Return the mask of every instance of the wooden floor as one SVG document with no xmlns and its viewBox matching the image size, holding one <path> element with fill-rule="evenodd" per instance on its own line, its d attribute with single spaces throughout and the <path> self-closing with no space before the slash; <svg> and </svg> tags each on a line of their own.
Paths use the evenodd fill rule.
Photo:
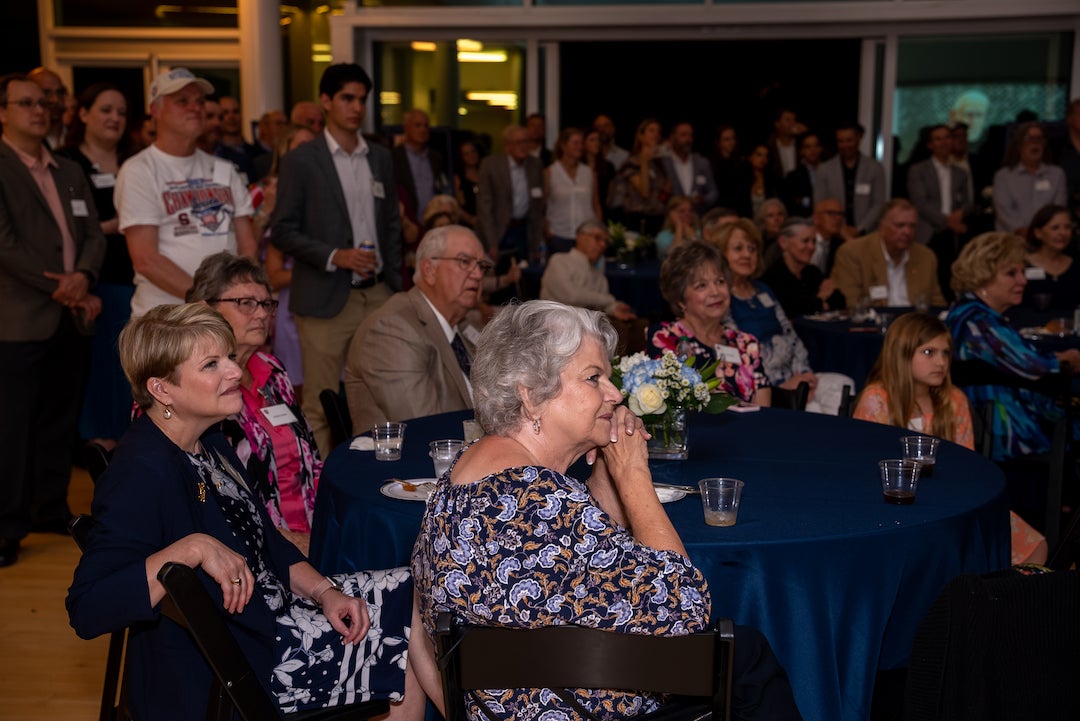
<svg viewBox="0 0 1080 721">
<path fill-rule="evenodd" d="M 104 663 L 108 642 L 107 636 L 86 642 L 78 638 L 68 623 L 64 600 L 80 554 L 72 538 L 53 534 L 32 534 L 23 540 L 19 563 L 0 569 L 0 697 L 3 701 L 0 717 L 14 721 L 93 721 L 98 718 Z M 68 498 L 74 513 L 89 513 L 92 485 L 85 471 L 75 469 Z"/>
</svg>

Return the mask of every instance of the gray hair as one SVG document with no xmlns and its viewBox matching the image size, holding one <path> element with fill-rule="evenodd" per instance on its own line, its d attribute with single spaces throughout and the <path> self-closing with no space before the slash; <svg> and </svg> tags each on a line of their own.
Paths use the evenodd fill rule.
<svg viewBox="0 0 1080 721">
<path fill-rule="evenodd" d="M 421 267 L 422 261 L 432 258 L 440 257 L 444 254 L 449 237 L 452 233 L 463 232 L 473 236 L 473 231 L 463 226 L 451 224 L 434 228 L 425 233 L 416 251 L 415 260 L 415 268 L 413 276 L 413 283 L 419 283 L 421 276 Z"/>
<path fill-rule="evenodd" d="M 607 356 L 613 356 L 618 335 L 604 313 L 566 305 L 553 301 L 535 300 L 503 307 L 485 328 L 479 339 L 471 373 L 475 415 L 486 433 L 504 435 L 517 431 L 526 420 L 521 389 L 527 389 L 532 404 L 540 405 L 558 396 L 561 391 L 561 372 L 588 337 L 601 343 Z"/>
<path fill-rule="evenodd" d="M 269 294 L 271 291 L 268 276 L 264 268 L 248 258 L 234 255 L 226 250 L 206 257 L 199 265 L 193 277 L 193 286 L 186 292 L 185 300 L 189 303 L 202 301 L 207 302 L 221 297 L 228 289 L 237 284 L 250 282 L 264 286 Z"/>
<path fill-rule="evenodd" d="M 609 233 L 608 227 L 603 223 L 594 219 L 583 221 L 576 229 L 575 236 L 579 236 L 590 232 L 594 230 L 602 230 L 607 237 Z"/>
<path fill-rule="evenodd" d="M 793 216 L 786 219 L 779 232 L 779 237 L 784 238 L 790 238 L 794 236 L 799 229 L 805 228 L 813 230 L 815 227 L 811 220 L 800 216 Z"/>
<path fill-rule="evenodd" d="M 779 206 L 786 216 L 787 211 L 783 201 L 775 197 L 771 197 L 764 200 L 760 205 L 754 215 L 753 221 L 760 229 L 763 225 L 765 215 L 769 208 L 775 206 Z"/>
</svg>

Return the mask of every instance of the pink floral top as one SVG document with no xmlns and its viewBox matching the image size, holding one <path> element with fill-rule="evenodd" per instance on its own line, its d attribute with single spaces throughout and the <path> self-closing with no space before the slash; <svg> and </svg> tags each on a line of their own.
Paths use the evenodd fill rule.
<svg viewBox="0 0 1080 721">
<path fill-rule="evenodd" d="M 888 394 L 880 383 L 876 382 L 868 385 L 860 397 L 853 415 L 855 419 L 871 421 L 891 426 L 888 405 Z M 970 450 L 974 450 L 974 440 L 972 422 L 967 398 L 963 392 L 954 387 L 950 396 L 956 420 L 956 433 L 954 438 L 948 439 Z M 933 411 L 920 416 L 912 417 L 907 427 L 911 430 L 932 435 Z"/>
<path fill-rule="evenodd" d="M 310 533 L 317 486 L 322 468 L 311 429 L 302 413 L 292 385 L 284 368 L 277 358 L 267 353 L 257 352 L 248 361 L 247 368 L 253 379 L 251 390 L 243 388 L 244 406 L 240 413 L 225 422 L 223 429 L 245 467 L 259 498 L 265 503 L 271 519 L 277 527 L 298 532 Z M 274 424 L 261 410 L 276 406 L 287 407 L 294 420 Z"/>
<path fill-rule="evenodd" d="M 724 328 L 723 344 L 737 350 L 741 362 L 737 364 L 722 360 L 717 367 L 716 376 L 722 380 L 717 389 L 743 401 L 751 402 L 758 388 L 768 387 L 769 383 L 762 370 L 760 347 L 756 336 L 731 328 Z M 660 357 L 666 349 L 680 354 L 680 341 L 684 341 L 683 351 L 698 358 L 697 368 L 701 368 L 717 359 L 717 352 L 695 338 L 691 330 L 677 321 L 670 323 L 665 323 L 650 328 L 650 344 L 647 350 L 652 357 Z"/>
</svg>

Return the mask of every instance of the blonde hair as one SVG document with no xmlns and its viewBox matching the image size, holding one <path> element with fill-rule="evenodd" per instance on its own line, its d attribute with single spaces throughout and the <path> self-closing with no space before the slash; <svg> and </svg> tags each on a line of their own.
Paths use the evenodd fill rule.
<svg viewBox="0 0 1080 721">
<path fill-rule="evenodd" d="M 952 275 L 951 288 L 958 293 L 972 292 L 984 286 L 993 280 L 1002 266 L 1009 263 L 1022 263 L 1026 255 L 1025 241 L 1017 235 L 1003 232 L 988 232 L 977 236 L 965 246 L 951 268 Z"/>
<path fill-rule="evenodd" d="M 728 246 L 734 231 L 741 230 L 756 247 L 758 254 L 758 261 L 750 278 L 758 278 L 763 272 L 762 254 L 763 252 L 761 232 L 753 222 L 744 218 L 739 218 L 733 221 L 715 227 L 707 240 L 716 246 L 725 260 Z"/>
<path fill-rule="evenodd" d="M 880 384 L 886 393 L 890 424 L 907 429 L 909 421 L 916 411 L 914 381 L 912 373 L 912 361 L 918 348 L 943 335 L 948 339 L 950 360 L 952 352 L 952 339 L 945 324 L 936 318 L 925 313 L 908 313 L 901 316 L 890 325 L 886 334 L 882 351 L 867 378 L 867 387 L 875 383 Z M 953 387 L 948 370 L 941 385 L 928 388 L 933 407 L 932 428 L 927 431 L 938 437 L 951 441 L 955 441 L 957 418 L 952 401 Z"/>
<path fill-rule="evenodd" d="M 159 305 L 140 317 L 131 319 L 122 331 L 118 341 L 121 364 L 131 387 L 133 399 L 141 409 L 146 410 L 155 402 L 146 386 L 150 378 L 161 378 L 173 384 L 179 383 L 177 368 L 192 356 L 200 341 L 216 343 L 232 352 L 235 348 L 235 339 L 231 326 L 219 313 L 206 304 L 200 302 L 181 305 Z"/>
</svg>

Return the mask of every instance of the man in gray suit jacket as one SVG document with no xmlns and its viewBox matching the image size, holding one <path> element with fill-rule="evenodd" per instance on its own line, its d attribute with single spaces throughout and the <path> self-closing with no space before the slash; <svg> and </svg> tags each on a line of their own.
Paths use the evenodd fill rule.
<svg viewBox="0 0 1080 721">
<path fill-rule="evenodd" d="M 102 307 L 99 299 L 88 292 L 98 275 L 106 249 L 88 182 L 76 163 L 52 156 L 43 145 L 49 127 L 49 111 L 42 88 L 22 74 L 0 78 L 0 121 L 4 130 L 0 146 L 0 456 L 5 460 L 0 479 L 0 567 L 16 562 L 20 541 L 32 529 L 65 533 L 68 518 L 67 491 L 71 470 L 71 456 L 89 349 L 85 336 Z"/>
<path fill-rule="evenodd" d="M 313 141 L 284 156 L 279 177 L 277 202 L 272 221 L 272 243 L 294 259 L 289 308 L 295 315 L 307 388 L 302 407 L 324 457 L 330 450 L 330 432 L 318 396 L 323 389 L 337 389 L 348 344 L 360 323 L 401 287 L 401 222 L 389 150 L 366 142 L 360 132 L 372 83 L 365 71 L 355 64 L 338 64 L 326 69 L 320 83 L 320 102 L 326 114 L 326 130 Z"/>
<path fill-rule="evenodd" d="M 453 225 L 436 228 L 425 235 L 418 248 L 414 288 L 394 296 L 363 322 L 350 345 L 346 365 L 345 384 L 350 413 L 356 427 L 364 430 L 377 422 L 406 420 L 427 415 L 472 408 L 472 393 L 468 378 L 475 347 L 476 331 L 464 321 L 467 313 L 477 304 L 484 273 L 493 266 L 475 235 L 464 227 Z"/>
<path fill-rule="evenodd" d="M 545 208 L 543 190 L 543 170 L 541 162 L 529 154 L 529 142 L 527 132 L 522 126 L 513 125 L 506 128 L 503 133 L 504 152 L 484 159 L 481 163 L 477 204 L 477 235 L 493 259 L 498 258 L 500 253 L 527 260 L 538 252 L 543 238 Z"/>
<path fill-rule="evenodd" d="M 671 179 L 674 193 L 691 198 L 695 212 L 700 214 L 714 205 L 719 197 L 719 191 L 716 185 L 710 163 L 702 155 L 692 152 L 694 139 L 693 128 L 689 122 L 678 122 L 673 126 L 669 139 L 671 155 L 660 158 L 667 176 Z"/>
<path fill-rule="evenodd" d="M 930 158 L 912 165 L 908 171 L 907 184 L 909 198 L 919 212 L 919 224 L 916 239 L 920 244 L 928 244 L 934 235 L 950 231 L 958 236 L 968 233 L 964 218 L 973 211 L 968 174 L 951 163 L 952 140 L 949 128 L 943 124 L 932 128 L 929 134 L 928 146 L 932 154 Z M 942 192 L 942 179 L 947 179 L 946 192 Z"/>
<path fill-rule="evenodd" d="M 860 236 L 870 232 L 877 226 L 881 210 L 886 198 L 886 181 L 883 167 L 875 160 L 861 153 L 859 147 L 865 131 L 860 124 L 853 123 L 840 126 L 836 131 L 837 155 L 820 165 L 814 180 L 814 204 L 828 198 L 835 198 L 841 201 L 845 215 L 846 227 L 844 235 L 848 237 Z"/>
<path fill-rule="evenodd" d="M 937 255 L 939 283 L 947 300 L 952 300 L 950 285 L 952 264 L 958 256 L 960 245 L 968 230 L 964 219 L 974 211 L 969 173 L 951 162 L 952 132 L 946 125 L 940 124 L 930 130 L 928 144 L 931 154 L 930 158 L 912 165 L 908 170 L 907 185 L 909 198 L 918 211 L 919 219 L 916 241 L 929 247 Z"/>
</svg>

